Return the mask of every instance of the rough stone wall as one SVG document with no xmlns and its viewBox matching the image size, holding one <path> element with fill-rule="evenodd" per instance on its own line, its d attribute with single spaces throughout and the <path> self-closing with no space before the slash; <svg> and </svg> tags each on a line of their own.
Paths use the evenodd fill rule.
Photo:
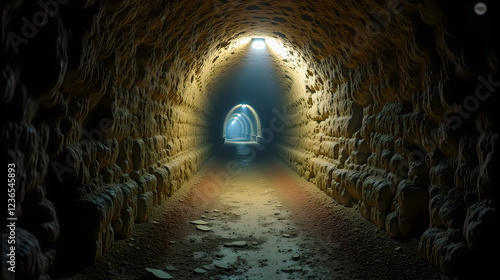
<svg viewBox="0 0 500 280">
<path fill-rule="evenodd" d="M 286 128 L 278 144 L 280 157 L 299 173 L 344 205 L 358 204 L 361 214 L 394 238 L 421 237 L 421 256 L 446 273 L 457 274 L 467 261 L 481 260 L 495 248 L 493 222 L 497 212 L 497 178 L 494 167 L 498 160 L 498 129 L 494 122 L 495 93 L 498 77 L 497 58 L 484 38 L 495 33 L 473 18 L 467 22 L 480 26 L 486 35 L 475 32 L 461 33 L 460 19 L 452 19 L 453 11 L 468 8 L 423 1 L 259 1 L 59 1 L 41 1 L 52 4 L 48 8 L 35 1 L 8 1 L 4 8 L 4 57 L 3 76 L 6 82 L 2 102 L 5 114 L 2 130 L 5 163 L 16 163 L 16 208 L 18 220 L 18 263 L 21 277 L 43 278 L 58 265 L 92 262 L 108 250 L 114 239 L 130 236 L 135 223 L 147 220 L 155 206 L 177 189 L 203 164 L 212 150 L 207 135 L 211 124 L 207 105 L 217 82 L 243 58 L 250 37 L 265 37 L 281 76 L 287 106 L 283 112 Z M 476 36 L 473 47 L 466 44 L 471 35 Z"/>
<path fill-rule="evenodd" d="M 412 4 L 393 1 L 383 6 L 375 7 L 368 3 L 351 5 L 338 3 L 327 9 L 332 29 L 347 32 L 328 36 L 322 32 L 311 32 L 306 44 L 303 61 L 291 66 L 306 70 L 298 82 L 290 86 L 291 96 L 288 103 L 288 129 L 279 150 L 281 158 L 299 173 L 337 201 L 347 206 L 356 204 L 361 214 L 396 240 L 421 237 L 420 248 L 421 256 L 447 274 L 460 275 L 491 270 L 497 261 L 489 259 L 499 247 L 493 236 L 497 202 L 496 175 L 491 174 L 497 163 L 498 148 L 496 144 L 498 132 L 492 122 L 494 116 L 495 88 L 486 89 L 484 81 L 498 75 L 498 69 L 491 64 L 497 59 L 491 47 L 479 55 L 470 49 L 461 50 L 446 29 L 444 16 L 436 3 L 422 1 Z M 305 29 L 314 31 L 320 24 L 316 21 L 303 22 Z M 474 43 L 483 44 L 488 40 L 483 38 Z M 467 263 L 475 263 L 477 269 L 472 269 Z"/>
<path fill-rule="evenodd" d="M 196 65 L 195 50 L 188 50 L 196 44 L 181 39 L 183 31 L 161 21 L 137 21 L 138 17 L 152 16 L 158 7 L 140 6 L 145 3 L 65 3 L 61 1 L 54 4 L 50 9 L 57 10 L 27 43 L 4 45 L 11 61 L 5 65 L 4 72 L 10 74 L 4 99 L 7 110 L 7 121 L 2 126 L 2 134 L 5 138 L 7 147 L 7 161 L 17 165 L 17 191 L 18 241 L 17 263 L 20 277 L 26 279 L 42 277 L 58 263 L 61 267 L 92 263 L 109 249 L 115 239 L 131 236 L 135 223 L 146 221 L 157 204 L 181 187 L 182 183 L 198 170 L 211 153 L 211 144 L 207 142 L 207 116 L 202 107 L 203 94 L 194 77 L 199 78 L 200 65 Z M 15 10 L 8 30 L 23 37 L 23 27 L 18 25 L 22 14 L 29 20 L 44 9 L 36 3 L 15 7 L 14 0 L 9 7 Z M 82 18 L 88 21 L 87 29 L 77 33 L 79 28 Z M 175 11 L 163 8 L 163 13 L 155 17 L 165 17 Z"/>
</svg>

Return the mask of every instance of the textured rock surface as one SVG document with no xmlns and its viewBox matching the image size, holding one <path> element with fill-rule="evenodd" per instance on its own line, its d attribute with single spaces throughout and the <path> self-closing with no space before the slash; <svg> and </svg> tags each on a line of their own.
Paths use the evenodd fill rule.
<svg viewBox="0 0 500 280">
<path fill-rule="evenodd" d="M 276 68 L 280 75 L 286 106 L 282 114 L 286 129 L 280 135 L 278 147 L 280 157 L 295 170 L 342 204 L 359 204 L 360 213 L 394 238 L 403 239 L 421 235 L 421 256 L 448 274 L 462 273 L 460 266 L 472 258 L 485 267 L 492 266 L 491 259 L 484 258 L 499 248 L 492 220 L 497 216 L 498 130 L 494 116 L 498 85 L 497 55 L 488 43 L 493 24 L 479 20 L 468 5 L 439 5 L 431 1 L 323 1 L 215 1 L 40 1 L 8 1 L 4 8 L 4 55 L 3 76 L 5 84 L 2 101 L 6 111 L 1 130 L 5 145 L 3 160 L 17 164 L 16 203 L 23 274 L 27 277 L 44 279 L 48 273 L 68 264 L 93 262 L 109 249 L 114 239 L 131 235 L 135 223 L 147 220 L 155 206 L 178 189 L 204 162 L 211 153 L 209 138 L 210 115 L 206 108 L 215 85 L 241 58 L 251 37 L 267 37 Z M 462 31 L 464 21 L 482 31 Z"/>
</svg>

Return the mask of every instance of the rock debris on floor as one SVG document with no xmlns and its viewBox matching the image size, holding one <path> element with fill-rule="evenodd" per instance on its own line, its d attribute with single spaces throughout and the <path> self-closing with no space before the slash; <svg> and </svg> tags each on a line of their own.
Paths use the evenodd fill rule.
<svg viewBox="0 0 500 280">
<path fill-rule="evenodd" d="M 192 187 L 187 187 L 171 198 L 172 204 L 156 210 L 149 222 L 143 223 L 133 238 L 117 241 L 113 249 L 94 265 L 77 275 L 76 279 L 285 279 L 447 279 L 418 256 L 417 240 L 402 243 L 392 240 L 382 231 L 360 216 L 355 209 L 339 205 L 310 183 L 294 174 L 291 170 L 275 161 L 268 163 L 254 163 L 244 167 L 242 172 L 223 184 L 215 184 L 210 175 L 220 170 L 220 164 L 205 169 L 188 183 Z M 142 249 L 136 251 L 122 243 L 131 245 Z"/>
</svg>

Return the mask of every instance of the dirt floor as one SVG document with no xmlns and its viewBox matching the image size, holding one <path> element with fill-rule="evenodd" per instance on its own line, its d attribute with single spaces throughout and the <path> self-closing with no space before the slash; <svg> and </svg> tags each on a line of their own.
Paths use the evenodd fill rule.
<svg viewBox="0 0 500 280">
<path fill-rule="evenodd" d="M 389 238 L 384 232 L 362 217 L 356 207 L 343 207 L 276 159 L 256 161 L 236 167 L 226 161 L 212 159 L 189 182 L 157 208 L 148 222 L 137 225 L 132 238 L 116 241 L 111 250 L 96 263 L 70 279 L 160 279 L 145 268 L 157 269 L 167 273 L 175 279 L 447 279 L 419 257 L 417 239 L 402 243 Z M 202 220 L 202 228 L 191 222 Z"/>
</svg>

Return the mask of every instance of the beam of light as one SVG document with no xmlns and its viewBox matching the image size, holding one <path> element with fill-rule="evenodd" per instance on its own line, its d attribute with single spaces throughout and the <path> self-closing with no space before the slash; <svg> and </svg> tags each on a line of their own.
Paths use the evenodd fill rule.
<svg viewBox="0 0 500 280">
<path fill-rule="evenodd" d="M 252 47 L 256 49 L 261 49 L 265 48 L 266 44 L 264 40 L 254 40 L 253 44 L 252 42 Z"/>
<path fill-rule="evenodd" d="M 267 38 L 266 42 L 270 49 L 272 49 L 275 53 L 279 55 L 283 58 L 291 59 L 289 58 L 290 54 L 289 51 L 282 42 L 279 41 L 271 38 Z"/>
</svg>

